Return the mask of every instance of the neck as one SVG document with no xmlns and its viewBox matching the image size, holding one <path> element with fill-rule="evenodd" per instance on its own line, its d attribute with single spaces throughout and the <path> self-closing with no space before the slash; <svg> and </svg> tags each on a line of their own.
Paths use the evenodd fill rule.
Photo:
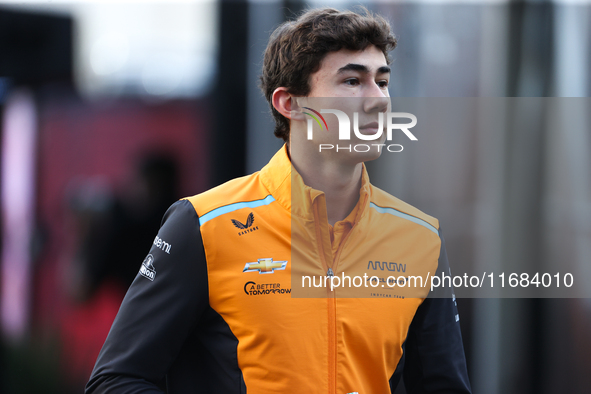
<svg viewBox="0 0 591 394">
<path fill-rule="evenodd" d="M 314 189 L 324 192 L 325 196 L 328 220 L 329 224 L 333 225 L 338 221 L 342 220 L 348 216 L 358 202 L 360 193 L 362 174 L 362 163 L 340 163 L 328 157 L 326 161 L 322 155 L 304 155 L 298 154 L 297 149 L 294 153 L 290 146 L 289 149 L 292 164 L 301 176 L 305 184 Z"/>
</svg>

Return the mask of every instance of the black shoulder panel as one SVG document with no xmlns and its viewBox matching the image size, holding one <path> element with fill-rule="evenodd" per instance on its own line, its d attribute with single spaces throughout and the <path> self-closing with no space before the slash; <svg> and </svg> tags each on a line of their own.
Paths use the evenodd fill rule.
<svg viewBox="0 0 591 394">
<path fill-rule="evenodd" d="M 181 362 L 187 359 L 185 350 L 192 347 L 196 333 L 204 327 L 204 321 L 211 313 L 209 307 L 207 269 L 197 214 L 189 201 L 181 200 L 172 205 L 165 215 L 159 232 L 135 279 L 125 297 L 105 343 L 101 351 L 86 390 L 87 393 L 106 393 L 163 392 L 160 388 L 166 374 L 184 375 L 178 371 L 188 368 Z M 218 327 L 230 340 L 233 336 L 226 323 L 219 317 Z M 233 346 L 234 365 L 238 366 L 235 359 L 237 342 L 235 338 L 228 346 Z M 199 388 L 194 386 L 181 388 L 176 392 L 189 392 Z M 168 384 L 174 384 L 174 379 L 168 378 Z"/>
<path fill-rule="evenodd" d="M 189 337 L 167 376 L 167 390 L 169 394 L 204 393 L 246 394 L 246 388 L 241 371 L 238 366 L 237 357 L 237 351 L 238 341 L 227 324 L 217 312 L 209 306 L 203 314 L 201 320 L 193 334 Z"/>
<path fill-rule="evenodd" d="M 407 394 L 440 393 L 453 393 L 458 394 L 471 393 L 460 328 L 455 296 L 450 292 L 450 296 L 443 298 L 429 297 L 420 305 L 410 326 L 404 349 L 404 369 L 403 376 Z M 446 253 L 444 240 L 441 235 L 441 247 L 438 267 L 437 271 L 449 274 L 449 265 Z"/>
</svg>

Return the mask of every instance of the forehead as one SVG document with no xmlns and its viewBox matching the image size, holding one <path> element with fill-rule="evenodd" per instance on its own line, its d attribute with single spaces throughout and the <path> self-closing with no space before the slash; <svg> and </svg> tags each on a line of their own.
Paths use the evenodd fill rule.
<svg viewBox="0 0 591 394">
<path fill-rule="evenodd" d="M 348 64 L 357 64 L 366 66 L 370 73 L 376 73 L 379 68 L 387 65 L 387 62 L 383 52 L 373 45 L 371 45 L 361 51 L 354 51 L 346 49 L 342 49 L 338 51 L 328 53 L 321 62 L 319 70 L 315 73 L 319 76 L 327 76 L 336 75 L 340 69 Z"/>
</svg>

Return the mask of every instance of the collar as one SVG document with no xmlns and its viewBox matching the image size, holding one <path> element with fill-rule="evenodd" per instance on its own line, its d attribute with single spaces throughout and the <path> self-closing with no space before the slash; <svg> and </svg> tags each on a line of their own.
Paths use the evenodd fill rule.
<svg viewBox="0 0 591 394">
<path fill-rule="evenodd" d="M 262 183 L 273 196 L 275 200 L 293 215 L 309 220 L 314 220 L 313 211 L 313 206 L 317 199 L 324 199 L 324 193 L 305 185 L 301 176 L 293 167 L 289 158 L 286 145 L 284 145 L 260 171 L 260 178 Z M 371 185 L 365 164 L 363 164 L 362 175 L 362 179 L 360 191 L 360 198 L 354 210 L 357 214 L 348 216 L 343 221 L 350 221 L 353 217 L 356 224 L 369 209 L 369 205 L 371 194 Z"/>
</svg>

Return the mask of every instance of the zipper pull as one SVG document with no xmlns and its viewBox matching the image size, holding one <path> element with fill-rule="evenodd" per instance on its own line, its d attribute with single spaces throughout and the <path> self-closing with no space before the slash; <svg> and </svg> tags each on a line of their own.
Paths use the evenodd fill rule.
<svg viewBox="0 0 591 394">
<path fill-rule="evenodd" d="M 327 272 L 327 276 L 331 277 L 335 275 L 334 274 L 332 268 L 329 268 Z"/>
</svg>

